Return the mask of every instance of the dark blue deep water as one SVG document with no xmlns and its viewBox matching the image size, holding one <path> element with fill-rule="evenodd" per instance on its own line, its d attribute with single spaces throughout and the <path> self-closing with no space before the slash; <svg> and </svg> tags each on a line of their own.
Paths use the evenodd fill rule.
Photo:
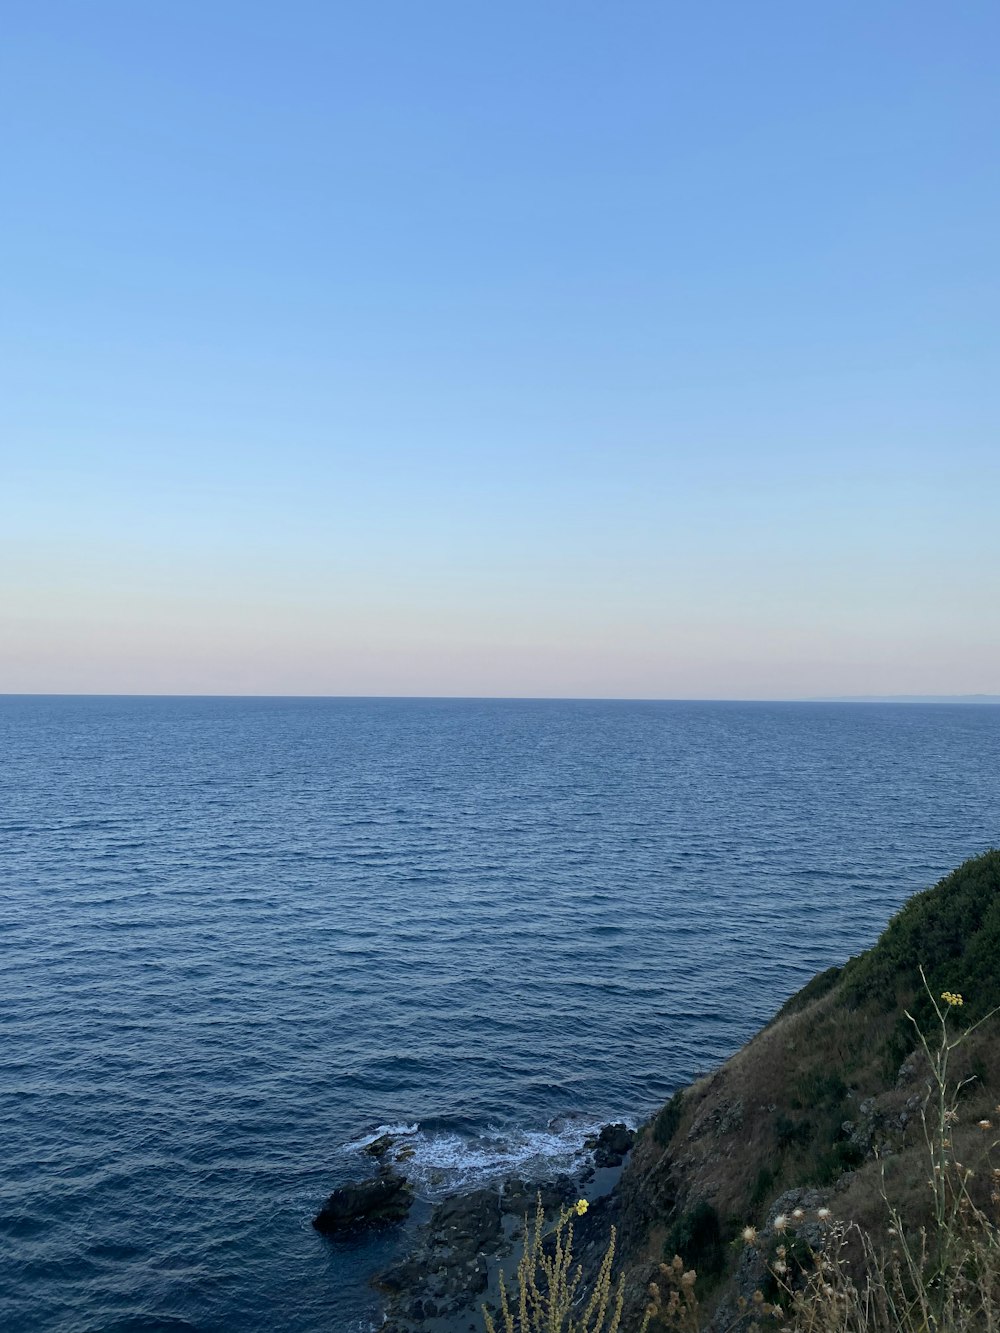
<svg viewBox="0 0 1000 1333">
<path fill-rule="evenodd" d="M 18 1330 L 364 1330 L 378 1317 L 366 1278 L 392 1256 L 392 1239 L 333 1246 L 312 1231 L 308 1218 L 338 1179 L 365 1172 L 359 1145 L 382 1124 L 410 1127 L 422 1196 L 543 1159 L 571 1160 L 589 1126 L 615 1115 L 641 1119 L 681 1082 L 732 1052 L 812 973 L 868 945 L 907 896 L 1000 839 L 1000 707 L 448 701 L 5 698 L 0 711 L 0 1329 Z"/>
</svg>

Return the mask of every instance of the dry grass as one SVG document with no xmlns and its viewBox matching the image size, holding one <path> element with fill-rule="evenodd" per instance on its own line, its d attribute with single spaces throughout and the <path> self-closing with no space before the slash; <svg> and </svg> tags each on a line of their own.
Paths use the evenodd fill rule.
<svg viewBox="0 0 1000 1333">
<path fill-rule="evenodd" d="M 930 1077 L 929 1095 L 918 1119 L 923 1143 L 922 1224 L 912 1224 L 892 1191 L 892 1172 L 881 1172 L 881 1217 L 878 1226 L 835 1220 L 827 1207 L 808 1218 L 800 1208 L 788 1217 L 776 1217 L 766 1232 L 747 1225 L 739 1239 L 762 1255 L 766 1277 L 750 1299 L 741 1298 L 734 1326 L 749 1330 L 784 1329 L 791 1333 L 993 1333 L 1000 1330 L 1000 1171 L 992 1165 L 997 1145 L 991 1116 L 969 1125 L 962 1081 L 953 1077 L 958 1055 L 992 1013 L 965 1028 L 955 1027 L 962 1000 L 950 991 L 937 998 L 924 983 L 935 1016 L 930 1038 L 914 1024 Z M 708 1326 L 696 1293 L 694 1276 L 679 1257 L 659 1268 L 659 1279 L 650 1286 L 644 1326 L 690 1333 Z M 820 1226 L 820 1242 L 806 1243 L 804 1235 Z"/>
<path fill-rule="evenodd" d="M 870 1179 L 859 1188 L 872 1209 L 878 1204 L 878 1173 L 865 1167 L 862 1158 L 872 1149 L 911 1157 L 911 1174 L 923 1178 L 917 1162 L 924 1145 L 908 1101 L 923 1088 L 929 1073 L 917 1036 L 904 1011 L 915 1013 L 925 1028 L 934 1021 L 933 1009 L 920 983 L 917 966 L 923 959 L 936 996 L 962 978 L 970 991 L 965 1009 L 975 1021 L 1000 1001 L 1000 852 L 994 851 L 967 862 L 933 888 L 915 896 L 892 921 L 875 948 L 844 966 L 819 975 L 787 1003 L 778 1016 L 720 1069 L 694 1083 L 673 1104 L 666 1135 L 662 1111 L 633 1153 L 634 1176 L 648 1176 L 657 1191 L 643 1211 L 651 1222 L 703 1200 L 713 1205 L 732 1236 L 745 1219 L 759 1221 L 762 1207 L 786 1188 L 831 1185 L 855 1167 Z M 979 1031 L 954 1053 L 952 1075 L 963 1087 L 963 1111 L 984 1114 L 1000 1099 L 996 1037 Z M 875 1138 L 854 1161 L 842 1125 L 862 1119 L 862 1105 L 874 1102 Z M 638 1236 L 623 1235 L 624 1247 L 637 1259 Z M 765 1188 L 757 1178 L 764 1163 L 772 1176 Z M 643 1258 L 662 1257 L 647 1250 Z"/>
<path fill-rule="evenodd" d="M 502 1273 L 500 1277 L 500 1327 L 503 1333 L 620 1333 L 623 1301 L 623 1285 L 611 1283 L 616 1239 L 614 1228 L 589 1299 L 584 1303 L 582 1291 L 583 1271 L 573 1260 L 573 1219 L 587 1210 L 583 1199 L 572 1209 L 562 1209 L 556 1225 L 547 1231 L 540 1195 L 533 1224 L 525 1217 L 525 1245 L 517 1270 L 517 1292 L 513 1299 L 507 1292 Z M 485 1333 L 497 1333 L 497 1327 L 490 1313 L 484 1308 Z"/>
<path fill-rule="evenodd" d="M 916 1033 L 895 1010 L 886 1013 L 871 1003 L 848 1007 L 839 986 L 798 1010 L 780 1016 L 718 1070 L 686 1089 L 675 1113 L 676 1124 L 667 1142 L 658 1141 L 654 1130 L 643 1135 L 634 1152 L 628 1188 L 649 1190 L 639 1209 L 649 1220 L 645 1237 L 627 1232 L 623 1238 L 628 1259 L 658 1261 L 670 1218 L 705 1200 L 716 1209 L 727 1241 L 748 1221 L 760 1223 L 770 1201 L 787 1189 L 811 1186 L 845 1193 L 844 1208 L 862 1224 L 876 1227 L 883 1210 L 880 1158 L 884 1161 L 905 1219 L 916 1218 L 925 1210 L 923 1156 L 926 1150 L 914 1099 L 921 1100 L 933 1075 Z M 961 1089 L 962 1122 L 955 1134 L 956 1146 L 968 1153 L 975 1148 L 972 1124 L 991 1113 L 1000 1096 L 997 1036 L 980 1028 L 952 1056 L 951 1075 Z M 861 1129 L 867 1117 L 873 1126 L 872 1141 L 855 1151 L 846 1121 Z M 983 1189 L 975 1182 L 970 1190 L 980 1207 L 987 1201 Z M 909 1026 L 909 1044 L 899 1050 L 904 1027 Z M 700 1257 L 681 1252 L 688 1265 Z"/>
<path fill-rule="evenodd" d="M 908 1235 L 888 1226 L 884 1240 L 875 1238 L 855 1223 L 832 1222 L 820 1247 L 797 1253 L 795 1230 L 791 1228 L 774 1244 L 775 1237 L 763 1235 L 754 1242 L 769 1246 L 768 1282 L 749 1299 L 741 1298 L 732 1328 L 785 1330 L 789 1333 L 993 1333 L 1000 1328 L 1000 1237 L 994 1220 L 973 1211 L 956 1217 L 943 1233 L 930 1228 Z M 694 1291 L 693 1276 L 677 1257 L 671 1265 L 660 1265 L 660 1280 L 652 1285 L 643 1327 L 697 1333 L 709 1326 Z"/>
</svg>

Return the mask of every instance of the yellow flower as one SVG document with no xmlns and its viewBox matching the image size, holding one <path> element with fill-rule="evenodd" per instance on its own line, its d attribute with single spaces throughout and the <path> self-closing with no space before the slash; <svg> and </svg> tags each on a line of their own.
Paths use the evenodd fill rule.
<svg viewBox="0 0 1000 1333">
<path fill-rule="evenodd" d="M 755 1227 L 748 1225 L 743 1230 L 741 1234 L 744 1242 L 749 1245 L 754 1244 L 757 1238 L 757 1232 Z"/>
<path fill-rule="evenodd" d="M 588 1211 L 589 1205 L 586 1199 L 580 1198 L 575 1205 L 576 1214 L 581 1217 Z"/>
<path fill-rule="evenodd" d="M 941 997 L 949 1007 L 959 1007 L 963 1005 L 963 998 L 961 994 L 945 990 L 942 994 Z"/>
</svg>

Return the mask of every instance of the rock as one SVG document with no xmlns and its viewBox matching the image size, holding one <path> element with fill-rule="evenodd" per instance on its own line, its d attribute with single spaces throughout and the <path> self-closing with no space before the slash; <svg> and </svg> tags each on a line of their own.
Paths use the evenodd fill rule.
<svg viewBox="0 0 1000 1333">
<path fill-rule="evenodd" d="M 410 1333 L 424 1329 L 428 1320 L 450 1319 L 467 1310 L 471 1319 L 478 1319 L 477 1300 L 488 1290 L 488 1262 L 504 1243 L 503 1222 L 498 1188 L 486 1188 L 467 1195 L 453 1196 L 436 1205 L 417 1236 L 416 1245 L 406 1260 L 375 1277 L 372 1284 L 389 1294 L 389 1316 Z"/>
<path fill-rule="evenodd" d="M 718 1135 L 726 1135 L 741 1129 L 744 1121 L 744 1108 L 741 1100 L 736 1099 L 723 1104 L 717 1129 Z"/>
<path fill-rule="evenodd" d="M 390 1293 L 395 1293 L 418 1289 L 427 1277 L 425 1266 L 415 1259 L 409 1258 L 402 1262 L 377 1274 L 371 1283 L 375 1288 Z"/>
<path fill-rule="evenodd" d="M 708 1104 L 708 1110 L 697 1116 L 686 1137 L 689 1142 L 710 1135 L 717 1138 L 741 1129 L 744 1121 L 744 1107 L 741 1099 Z"/>
<path fill-rule="evenodd" d="M 817 1216 L 819 1208 L 827 1206 L 828 1193 L 811 1188 L 793 1188 L 781 1194 L 770 1206 L 765 1223 L 761 1228 L 759 1243 L 742 1245 L 735 1272 L 733 1289 L 725 1294 L 708 1326 L 709 1330 L 723 1331 L 746 1330 L 752 1325 L 752 1314 L 743 1313 L 747 1307 L 752 1311 L 754 1291 L 766 1289 L 770 1276 L 768 1254 L 773 1254 L 772 1246 L 780 1242 L 790 1246 L 802 1241 L 815 1253 L 822 1251 L 829 1229 Z M 774 1222 L 780 1216 L 785 1217 L 786 1227 L 780 1234 L 773 1231 Z M 797 1219 L 793 1214 L 801 1209 L 804 1217 Z M 746 1304 L 742 1310 L 738 1303 L 741 1298 Z"/>
<path fill-rule="evenodd" d="M 510 1180 L 505 1183 L 501 1197 L 501 1208 L 504 1213 L 520 1218 L 534 1213 L 536 1202 L 536 1196 L 537 1186 L 532 1186 L 529 1182 L 521 1180 Z"/>
<path fill-rule="evenodd" d="M 333 1234 L 400 1221 L 405 1217 L 412 1203 L 412 1192 L 404 1177 L 392 1171 L 386 1171 L 373 1178 L 357 1183 L 348 1184 L 334 1190 L 311 1223 L 322 1234 Z"/>
<path fill-rule="evenodd" d="M 543 1210 L 548 1212 L 575 1201 L 579 1193 L 578 1182 L 568 1177 L 559 1177 L 554 1181 L 531 1184 L 525 1181 L 513 1180 L 506 1182 L 501 1200 L 502 1211 L 522 1219 L 526 1214 L 533 1219 L 540 1195 Z"/>
<path fill-rule="evenodd" d="M 439 1204 L 432 1215 L 431 1231 L 440 1244 L 444 1242 L 457 1249 L 477 1253 L 497 1236 L 501 1225 L 499 1193 L 493 1189 L 483 1189 L 468 1195 L 455 1197 Z"/>
<path fill-rule="evenodd" d="M 811 1187 L 788 1189 L 773 1202 L 768 1212 L 764 1231 L 772 1230 L 775 1219 L 780 1215 L 784 1216 L 792 1233 L 804 1241 L 815 1251 L 821 1250 L 826 1234 L 826 1228 L 817 1215 L 819 1209 L 828 1204 L 828 1193 Z M 793 1217 L 796 1210 L 803 1210 L 803 1219 Z"/>
<path fill-rule="evenodd" d="M 383 1133 L 365 1146 L 364 1151 L 371 1156 L 378 1159 L 384 1157 L 394 1143 L 394 1139 L 392 1135 L 388 1133 Z"/>
<path fill-rule="evenodd" d="M 626 1154 L 630 1151 L 635 1139 L 635 1132 L 631 1130 L 622 1122 L 602 1126 L 594 1148 L 594 1164 L 600 1168 L 621 1166 Z"/>
<path fill-rule="evenodd" d="M 500 1186 L 489 1187 L 464 1195 L 450 1196 L 434 1206 L 425 1222 L 412 1233 L 413 1248 L 405 1259 L 375 1277 L 371 1283 L 387 1295 L 386 1321 L 378 1333 L 464 1333 L 483 1329 L 480 1308 L 483 1302 L 496 1304 L 498 1266 L 506 1260 L 512 1265 L 517 1248 L 518 1220 L 526 1214 L 533 1220 L 539 1194 L 546 1214 L 546 1253 L 554 1243 L 553 1230 L 561 1210 L 576 1202 L 582 1193 L 579 1176 L 561 1175 L 540 1183 L 511 1177 Z M 609 1218 L 603 1216 L 609 1201 L 597 1198 L 584 1217 L 574 1218 L 575 1249 L 588 1274 L 597 1272 L 607 1244 Z M 631 1133 L 623 1126 L 611 1126 L 604 1142 L 620 1150 L 631 1142 Z"/>
</svg>

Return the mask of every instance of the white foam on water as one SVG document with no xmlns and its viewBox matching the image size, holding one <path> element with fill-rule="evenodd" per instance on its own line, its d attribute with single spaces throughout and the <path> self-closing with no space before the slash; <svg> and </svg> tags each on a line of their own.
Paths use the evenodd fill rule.
<svg viewBox="0 0 1000 1333">
<path fill-rule="evenodd" d="M 404 1123 L 394 1124 L 384 1124 L 379 1126 L 370 1133 L 361 1139 L 354 1141 L 355 1145 L 365 1147 L 384 1135 L 388 1135 L 394 1138 L 408 1137 L 417 1134 L 419 1130 L 419 1123 L 409 1124 Z"/>
<path fill-rule="evenodd" d="M 584 1143 L 608 1122 L 568 1116 L 554 1121 L 544 1130 L 488 1130 L 476 1136 L 444 1131 L 423 1132 L 418 1125 L 386 1126 L 345 1146 L 345 1151 L 360 1152 L 384 1132 L 405 1140 L 388 1152 L 382 1162 L 394 1162 L 400 1147 L 404 1153 L 399 1165 L 420 1196 L 431 1200 L 456 1192 L 484 1186 L 514 1175 L 532 1180 L 581 1169 L 589 1163 L 590 1154 Z M 631 1123 L 625 1116 L 617 1119 Z"/>
<path fill-rule="evenodd" d="M 419 1123 L 413 1123 L 383 1124 L 341 1145 L 338 1151 L 343 1155 L 353 1155 L 362 1151 L 384 1135 L 389 1135 L 395 1140 L 410 1138 L 419 1132 Z"/>
</svg>

